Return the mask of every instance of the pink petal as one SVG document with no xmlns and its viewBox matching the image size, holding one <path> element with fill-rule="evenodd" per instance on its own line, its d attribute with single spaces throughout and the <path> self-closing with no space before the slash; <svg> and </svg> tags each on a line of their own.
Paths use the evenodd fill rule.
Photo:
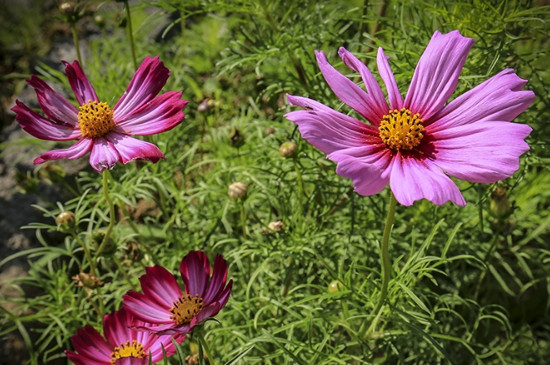
<svg viewBox="0 0 550 365">
<path fill-rule="evenodd" d="M 77 330 L 77 334 L 71 337 L 71 341 L 77 353 L 67 352 L 68 358 L 76 364 L 106 364 L 110 360 L 112 351 L 101 335 L 92 327 L 87 324 L 84 328 Z"/>
<path fill-rule="evenodd" d="M 129 291 L 123 298 L 123 307 L 136 318 L 146 323 L 155 324 L 168 324 L 170 327 L 176 323 L 170 318 L 171 314 L 168 307 L 159 305 L 156 301 L 151 300 L 143 294 L 133 291 Z M 137 324 L 133 324 L 133 327 L 140 328 L 144 325 Z"/>
<path fill-rule="evenodd" d="M 370 142 L 374 139 L 378 139 L 378 132 L 377 128 L 367 125 L 339 112 L 333 110 L 321 104 L 310 99 L 287 95 L 289 103 L 314 110 L 299 110 L 288 113 L 284 116 L 298 125 L 302 136 L 306 140 L 324 153 L 329 154 L 335 151 L 356 146 L 360 146 Z"/>
<path fill-rule="evenodd" d="M 90 155 L 90 164 L 96 171 L 101 172 L 106 169 L 112 169 L 121 158 L 115 147 L 112 142 L 111 142 L 104 137 L 99 138 L 94 138 L 92 147 Z"/>
<path fill-rule="evenodd" d="M 155 98 L 148 103 L 144 104 L 138 109 L 132 111 L 126 115 L 122 115 L 120 120 L 115 120 L 119 132 L 132 135 L 148 135 L 155 134 L 167 131 L 173 128 L 184 120 L 184 114 L 182 110 L 188 102 L 181 99 L 181 92 L 172 91 L 163 94 Z"/>
<path fill-rule="evenodd" d="M 210 266 L 208 258 L 204 252 L 200 251 L 190 251 L 182 260 L 180 266 L 180 270 L 185 287 L 186 293 L 194 297 L 197 293 L 202 299 L 204 297 L 205 290 L 210 278 Z"/>
<path fill-rule="evenodd" d="M 315 53 L 319 67 L 325 79 L 337 97 L 364 117 L 370 122 L 377 126 L 385 113 L 381 114 L 374 109 L 375 106 L 370 103 L 370 99 L 365 91 L 338 71 L 328 63 L 326 57 L 322 51 L 316 51 Z"/>
<path fill-rule="evenodd" d="M 129 328 L 131 321 L 129 316 L 123 307 L 121 310 L 113 312 L 104 316 L 103 325 L 103 329 L 104 335 L 107 340 L 113 347 L 117 347 L 126 342 L 134 339 L 136 331 Z"/>
<path fill-rule="evenodd" d="M 457 30 L 446 34 L 442 34 L 436 30 L 419 61 L 405 99 L 404 106 L 409 109 L 414 113 L 420 113 L 422 120 L 427 120 L 441 109 L 454 91 L 458 82 L 458 78 L 465 62 L 468 53 L 474 42 L 474 39 L 463 37 Z"/>
<path fill-rule="evenodd" d="M 530 148 L 524 140 L 532 130 L 528 125 L 508 122 L 480 122 L 468 125 L 464 125 L 434 133 L 429 137 L 434 139 L 433 144 L 433 163 L 450 175 L 469 182 L 492 183 L 512 176 L 519 168 L 519 157 Z"/>
<path fill-rule="evenodd" d="M 46 83 L 36 76 L 32 75 L 27 83 L 34 88 L 37 95 L 37 98 L 41 108 L 48 117 L 49 118 L 58 123 L 73 127 L 73 130 L 78 124 L 78 109 L 76 108 L 63 97 L 52 89 Z"/>
<path fill-rule="evenodd" d="M 16 120 L 25 131 L 35 137 L 40 139 L 47 140 L 64 141 L 78 139 L 81 135 L 80 130 L 73 127 L 67 124 L 63 124 L 55 123 L 33 111 L 24 104 L 18 100 L 16 100 L 16 105 L 11 110 L 16 113 Z"/>
<path fill-rule="evenodd" d="M 391 152 L 383 145 L 368 145 L 337 151 L 326 157 L 338 163 L 337 164 L 336 173 L 343 177 L 352 179 L 354 186 L 354 190 L 359 194 L 365 196 L 370 196 L 378 193 L 389 183 L 389 171 L 391 159 Z"/>
<path fill-rule="evenodd" d="M 70 64 L 68 62 L 62 61 L 65 66 L 65 72 L 68 78 L 71 87 L 79 104 L 82 105 L 88 103 L 92 101 L 99 101 L 99 100 L 93 87 L 82 70 L 77 60 Z"/>
<path fill-rule="evenodd" d="M 147 56 L 141 64 L 135 73 L 125 92 L 120 98 L 114 107 L 114 120 L 122 120 L 125 116 L 129 114 L 154 98 L 160 91 L 165 84 L 169 76 L 170 72 L 159 59 L 158 56 L 154 57 Z"/>
<path fill-rule="evenodd" d="M 148 301 L 152 301 L 168 310 L 172 307 L 174 302 L 178 300 L 183 294 L 174 275 L 160 265 L 154 265 L 156 266 L 146 268 L 146 274 L 141 276 L 139 280 L 144 294 Z"/>
<path fill-rule="evenodd" d="M 116 151 L 120 161 L 124 164 L 137 159 L 142 159 L 150 161 L 154 163 L 165 156 L 163 154 L 154 144 L 133 138 L 127 135 L 114 132 L 112 132 L 104 137 L 113 147 Z"/>
<path fill-rule="evenodd" d="M 89 152 L 93 144 L 93 140 L 88 138 L 83 138 L 74 144 L 70 147 L 66 149 L 54 150 L 49 151 L 36 158 L 33 162 L 35 164 L 39 164 L 48 161 L 52 160 L 65 159 L 74 159 L 79 158 L 83 156 Z"/>
<path fill-rule="evenodd" d="M 214 266 L 212 272 L 212 277 L 203 298 L 204 304 L 205 302 L 207 306 L 211 302 L 217 299 L 222 290 L 227 280 L 227 276 L 228 270 L 227 262 L 220 255 L 216 255 Z"/>
<path fill-rule="evenodd" d="M 382 48 L 379 48 L 377 55 L 377 64 L 380 76 L 385 84 L 391 109 L 401 109 L 403 105 L 403 101 L 394 76 L 390 66 L 388 62 L 389 57 L 386 57 Z"/>
<path fill-rule="evenodd" d="M 175 334 L 174 336 L 170 335 L 162 335 L 157 337 L 154 343 L 152 343 L 148 346 L 151 353 L 151 359 L 153 363 L 163 360 L 163 348 L 166 353 L 166 357 L 169 357 L 176 353 L 176 349 L 172 341 L 173 337 L 176 343 L 180 344 L 187 338 L 183 335 L 179 334 Z"/>
<path fill-rule="evenodd" d="M 449 201 L 463 207 L 466 203 L 456 184 L 428 159 L 424 159 L 420 160 L 414 157 L 405 157 L 399 153 L 393 158 L 390 182 L 390 186 L 398 202 L 409 207 L 415 200 L 426 199 L 437 205 L 441 205 Z"/>
<path fill-rule="evenodd" d="M 380 86 L 368 68 L 357 58 L 343 47 L 341 47 L 338 53 L 346 65 L 360 74 L 368 94 L 366 95 L 367 101 L 376 114 L 382 116 L 388 113 L 388 105 L 382 92 Z M 375 123 L 379 122 L 381 119 L 374 122 Z"/>
<path fill-rule="evenodd" d="M 517 76 L 512 69 L 506 69 L 476 87 L 463 94 L 447 105 L 432 118 L 432 123 L 427 127 L 427 131 L 433 132 L 467 124 L 486 121 L 511 121 L 528 108 L 535 98 L 535 94 L 529 90 L 521 90 L 527 82 Z"/>
</svg>

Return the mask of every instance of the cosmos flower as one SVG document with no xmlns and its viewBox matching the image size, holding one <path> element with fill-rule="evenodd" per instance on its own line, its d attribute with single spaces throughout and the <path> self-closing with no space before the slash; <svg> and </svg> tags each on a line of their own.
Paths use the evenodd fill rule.
<svg viewBox="0 0 550 365">
<path fill-rule="evenodd" d="M 158 265 L 146 268 L 146 273 L 139 278 L 143 294 L 132 290 L 125 295 L 123 301 L 124 308 L 140 320 L 157 327 L 147 327 L 136 325 L 136 328 L 149 331 L 154 331 L 161 334 L 190 333 L 194 327 L 207 319 L 216 315 L 227 303 L 233 283 L 232 279 L 226 286 L 227 278 L 227 263 L 220 255 L 216 256 L 211 275 L 210 270 L 210 264 L 206 254 L 201 251 L 192 251 L 181 260 L 180 271 L 185 289 L 185 295 L 181 290 L 175 277 L 163 267 Z"/>
<path fill-rule="evenodd" d="M 65 352 L 70 361 L 77 365 L 148 365 L 150 359 L 153 364 L 163 360 L 163 347 L 167 357 L 173 355 L 176 350 L 171 340 L 172 338 L 178 343 L 184 342 L 185 337 L 181 335 L 169 336 L 160 336 L 154 333 L 134 329 L 129 327 L 133 323 L 138 323 L 144 326 L 148 325 L 132 318 L 126 310 L 122 309 L 104 316 L 103 325 L 104 337 L 90 325 L 78 330 L 76 335 L 72 336 L 71 340 L 76 352 L 66 350 Z"/>
<path fill-rule="evenodd" d="M 150 135 L 170 130 L 183 121 L 184 117 L 183 109 L 187 102 L 181 99 L 182 92 L 170 91 L 157 96 L 167 80 L 170 72 L 157 57 L 146 57 L 134 75 L 124 94 L 112 108 L 105 102 L 100 101 L 94 89 L 76 60 L 71 64 L 64 62 L 66 74 L 79 106 L 77 108 L 47 85 L 44 81 L 34 75 L 26 82 L 35 89 L 39 105 L 46 116 L 38 114 L 18 100 L 12 109 L 16 114 L 16 119 L 24 130 L 38 139 L 58 141 L 78 140 L 68 149 L 52 150 L 43 154 L 34 160 L 35 165 L 51 160 L 79 158 L 90 152 L 90 164 L 97 172 L 113 168 L 117 162 L 127 163 L 136 159 L 144 159 L 155 162 L 164 157 L 163 153 L 153 144 L 131 137 L 131 135 Z"/>
<path fill-rule="evenodd" d="M 462 95 L 447 103 L 458 83 L 458 78 L 474 40 L 463 36 L 457 30 L 443 35 L 436 30 L 418 63 L 407 93 L 403 99 L 383 50 L 379 48 L 377 58 L 379 74 L 386 87 L 389 106 L 380 86 L 368 68 L 343 47 L 338 50 L 344 63 L 362 77 L 366 91 L 361 88 L 331 66 L 322 51 L 316 51 L 316 58 L 323 76 L 337 97 L 363 117 L 366 123 L 336 111 L 316 101 L 303 97 L 288 95 L 288 102 L 306 109 L 289 112 L 285 117 L 297 124 L 303 137 L 337 163 L 336 173 L 353 180 L 355 192 L 367 196 L 376 194 L 389 184 L 398 202 L 404 205 L 412 205 L 414 201 L 424 198 L 440 206 L 448 201 L 462 206 L 466 204 L 464 197 L 449 176 L 475 183 L 491 183 L 511 176 L 519 167 L 519 156 L 530 148 L 524 140 L 531 132 L 530 126 L 511 122 L 533 102 L 535 96 L 532 91 L 522 90 L 526 82 L 518 77 L 512 69 L 506 69 Z"/>
</svg>

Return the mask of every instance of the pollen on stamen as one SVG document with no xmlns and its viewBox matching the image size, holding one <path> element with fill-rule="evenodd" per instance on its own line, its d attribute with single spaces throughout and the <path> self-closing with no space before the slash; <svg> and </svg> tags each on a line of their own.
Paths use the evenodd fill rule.
<svg viewBox="0 0 550 365">
<path fill-rule="evenodd" d="M 91 101 L 91 102 L 81 105 L 78 114 L 78 119 L 81 133 L 83 137 L 94 138 L 102 137 L 109 133 L 115 126 L 113 118 L 114 111 L 105 102 Z"/>
<path fill-rule="evenodd" d="M 401 111 L 396 109 L 383 116 L 379 126 L 379 135 L 383 142 L 391 149 L 395 151 L 404 150 L 412 150 L 419 145 L 424 135 L 423 133 L 425 129 L 423 125 L 423 121 L 418 113 L 414 114 L 408 109 L 402 107 Z"/>
<path fill-rule="evenodd" d="M 191 322 L 194 317 L 203 307 L 203 299 L 199 295 L 191 296 L 189 294 L 179 298 L 173 303 L 173 307 L 169 311 L 173 314 L 169 317 L 175 321 L 178 326 L 180 326 Z"/>
</svg>

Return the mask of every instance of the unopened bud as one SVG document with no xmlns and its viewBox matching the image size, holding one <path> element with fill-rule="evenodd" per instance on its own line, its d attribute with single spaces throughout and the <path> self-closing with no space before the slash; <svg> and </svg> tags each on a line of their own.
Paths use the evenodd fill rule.
<svg viewBox="0 0 550 365">
<path fill-rule="evenodd" d="M 211 100 L 209 99 L 205 99 L 198 105 L 197 110 L 197 111 L 202 113 L 208 111 L 210 108 L 212 104 Z"/>
<path fill-rule="evenodd" d="M 94 23 L 101 28 L 103 28 L 105 25 L 105 19 L 102 15 L 96 14 L 93 19 L 94 19 Z"/>
<path fill-rule="evenodd" d="M 231 184 L 228 189 L 228 194 L 230 198 L 235 200 L 244 198 L 246 195 L 248 186 L 245 184 L 241 182 L 236 182 L 232 184 Z"/>
<path fill-rule="evenodd" d="M 283 222 L 279 220 L 280 221 L 275 221 L 271 222 L 268 224 L 268 228 L 272 231 L 277 232 L 282 232 L 284 228 Z"/>
<path fill-rule="evenodd" d="M 275 134 L 276 131 L 275 128 L 269 127 L 267 129 L 266 127 L 265 133 L 266 135 L 270 135 Z"/>
<path fill-rule="evenodd" d="M 229 138 L 229 142 L 233 147 L 237 147 L 237 148 L 243 145 L 245 140 L 244 137 L 238 128 L 233 128 L 230 133 Z"/>
<path fill-rule="evenodd" d="M 75 3 L 71 1 L 67 1 L 62 3 L 59 5 L 59 8 L 62 14 L 67 15 L 71 15 L 74 13 L 75 9 Z"/>
<path fill-rule="evenodd" d="M 105 232 L 103 230 L 99 230 L 92 233 L 91 238 L 92 243 L 95 249 L 98 250 L 101 245 L 103 241 L 105 236 Z M 115 253 L 115 252 L 117 248 L 115 242 L 111 239 L 113 238 L 109 237 L 102 250 L 100 253 L 103 256 L 109 256 Z"/>
<path fill-rule="evenodd" d="M 297 145 L 295 142 L 291 141 L 287 141 L 282 144 L 279 149 L 279 154 L 283 157 L 287 158 L 292 157 L 294 156 L 297 150 Z"/>
<path fill-rule="evenodd" d="M 76 286 L 79 287 L 85 287 L 90 289 L 94 289 L 103 285 L 103 283 L 100 279 L 95 276 L 94 275 L 85 273 L 81 271 L 80 273 L 72 277 L 72 279 L 76 282 Z"/>
<path fill-rule="evenodd" d="M 73 212 L 71 211 L 64 211 L 60 213 L 59 213 L 55 219 L 56 224 L 59 225 L 64 225 L 71 226 L 74 224 L 75 220 L 75 216 Z"/>
<path fill-rule="evenodd" d="M 490 211 L 493 216 L 499 219 L 505 218 L 509 216 L 512 212 L 512 207 L 507 196 L 507 189 L 505 185 L 499 184 L 491 194 L 490 205 Z"/>
<path fill-rule="evenodd" d="M 331 293 L 335 293 L 339 291 L 343 288 L 343 284 L 338 280 L 333 280 L 328 286 L 328 292 Z"/>
</svg>

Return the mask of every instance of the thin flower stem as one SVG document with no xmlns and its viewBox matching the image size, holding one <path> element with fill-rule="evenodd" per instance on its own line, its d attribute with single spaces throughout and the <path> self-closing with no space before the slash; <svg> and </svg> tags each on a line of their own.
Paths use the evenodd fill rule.
<svg viewBox="0 0 550 365">
<path fill-rule="evenodd" d="M 107 243 L 115 222 L 115 211 L 113 202 L 109 194 L 108 187 L 108 170 L 104 170 L 102 174 L 103 174 L 103 188 L 104 196 L 109 206 L 109 224 L 102 241 L 95 255 L 95 259 L 96 261 Z"/>
<path fill-rule="evenodd" d="M 391 193 L 385 226 L 381 244 L 381 263 L 383 278 L 381 290 L 378 302 L 373 312 L 374 318 L 370 326 L 367 331 L 367 333 L 371 333 L 374 329 L 378 320 L 382 308 L 387 296 L 389 283 L 391 276 L 391 265 L 389 257 L 389 240 L 396 210 L 397 201 L 393 193 Z"/>
<path fill-rule="evenodd" d="M 215 361 L 211 351 L 204 336 L 203 332 L 203 328 L 195 328 L 193 335 L 197 336 L 199 341 L 202 346 L 202 348 L 208 359 L 210 365 L 217 365 L 217 362 Z"/>
<path fill-rule="evenodd" d="M 246 238 L 247 236 L 246 223 L 246 216 L 245 212 L 244 201 L 243 199 L 239 199 L 240 205 L 240 209 L 241 221 L 243 238 Z"/>
<path fill-rule="evenodd" d="M 128 0 L 124 1 L 125 6 L 127 21 L 127 30 L 130 43 L 130 46 L 131 50 L 134 69 L 138 68 L 136 55 L 134 42 L 132 25 L 130 8 Z"/>
<path fill-rule="evenodd" d="M 297 191 L 298 199 L 298 209 L 297 216 L 299 221 L 301 221 L 303 217 L 304 204 L 305 192 L 304 187 L 303 180 L 300 167 L 297 162 L 295 157 L 293 160 L 294 166 L 295 171 L 298 184 L 297 185 L 298 193 Z"/>
<path fill-rule="evenodd" d="M 92 258 L 90 251 L 86 243 L 81 239 L 80 238 L 77 233 L 73 231 L 72 234 L 74 238 L 82 247 L 84 251 L 87 260 L 88 260 L 90 267 L 90 273 L 96 277 L 98 277 L 96 270 L 95 263 L 95 262 Z"/>
<path fill-rule="evenodd" d="M 74 43 L 78 61 L 82 68 L 83 65 L 81 53 L 79 45 L 79 41 L 75 22 L 71 22 L 71 29 L 73 37 L 73 41 Z"/>
</svg>

